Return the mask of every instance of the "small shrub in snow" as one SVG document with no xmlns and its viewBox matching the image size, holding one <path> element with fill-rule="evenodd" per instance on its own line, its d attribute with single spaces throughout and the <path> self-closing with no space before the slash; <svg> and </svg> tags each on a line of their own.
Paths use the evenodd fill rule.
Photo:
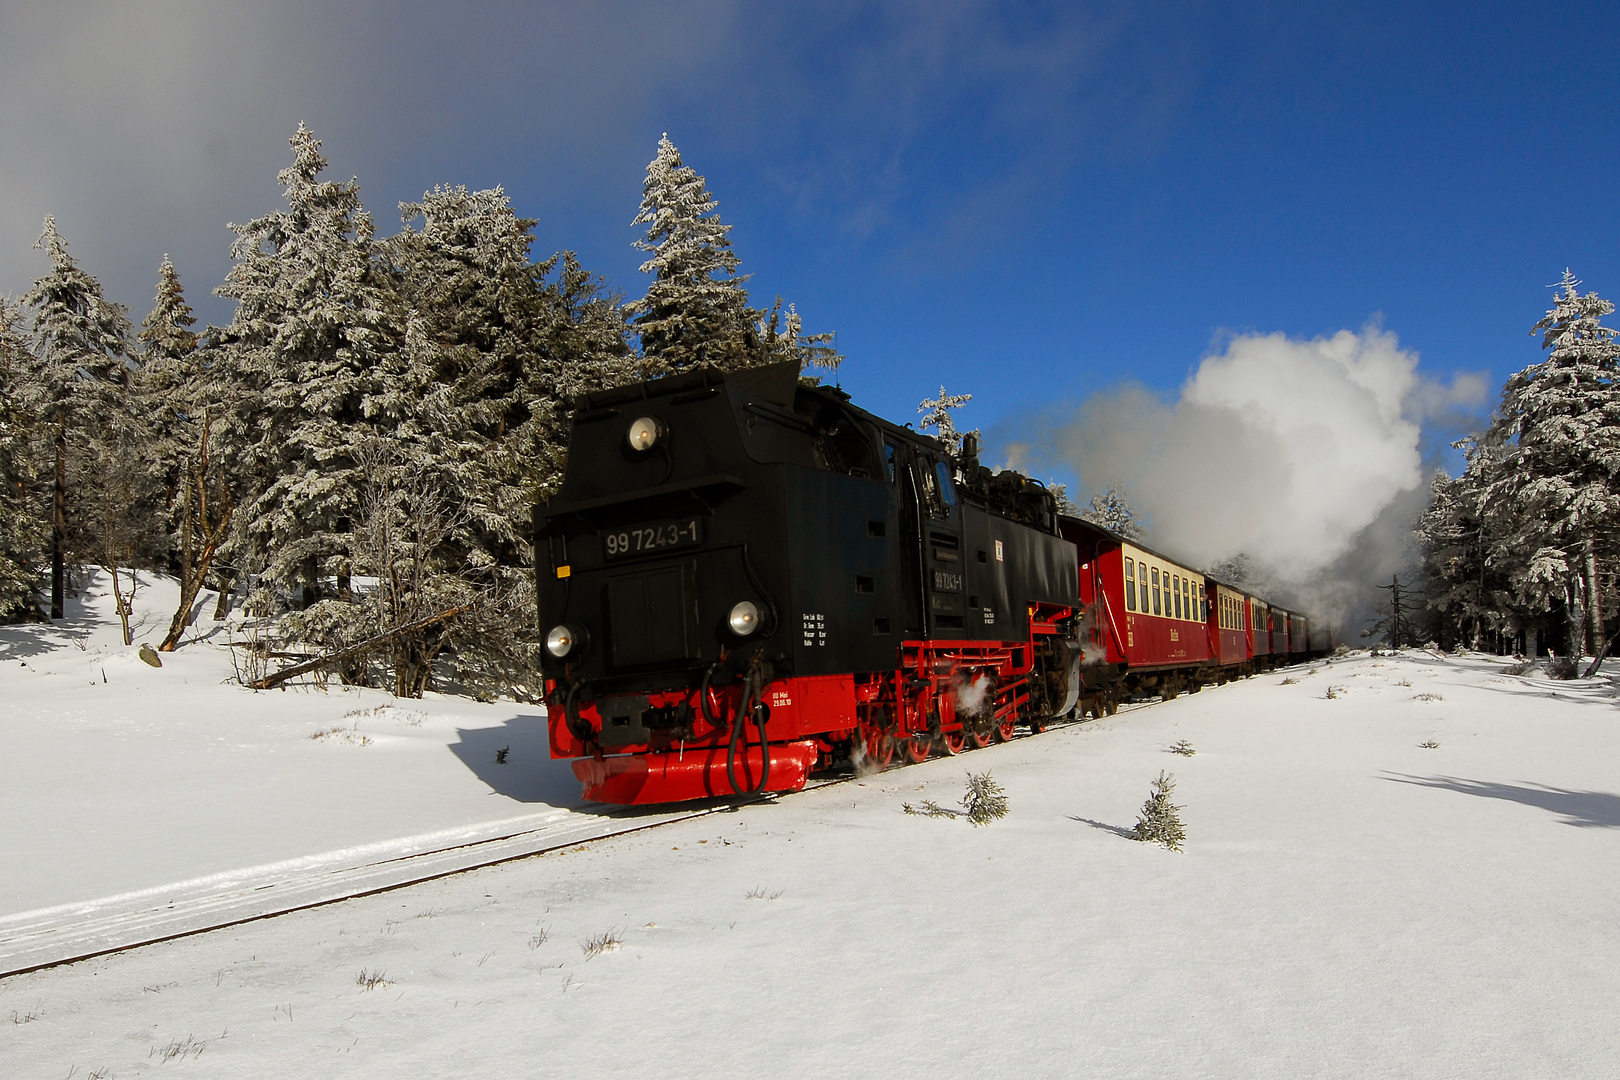
<svg viewBox="0 0 1620 1080">
<path fill-rule="evenodd" d="M 1279 684 L 1284 686 L 1297 684 L 1300 680 L 1291 676 L 1286 678 Z"/>
<path fill-rule="evenodd" d="M 1420 702 L 1436 702 L 1444 700 L 1441 695 L 1433 693 L 1421 693 L 1415 696 L 1414 700 Z"/>
<path fill-rule="evenodd" d="M 1440 745 L 1437 741 L 1431 739 L 1417 745 L 1421 748 L 1430 749 L 1436 749 L 1440 747 Z"/>
<path fill-rule="evenodd" d="M 586 961 L 608 952 L 615 951 L 622 947 L 623 941 L 622 934 L 616 930 L 608 930 L 581 943 L 582 950 Z"/>
<path fill-rule="evenodd" d="M 364 990 L 370 990 L 391 985 L 390 981 L 380 969 L 374 970 L 362 969 L 357 975 L 356 984 Z"/>
<path fill-rule="evenodd" d="M 1326 699 L 1333 700 L 1347 695 L 1347 688 L 1342 686 L 1336 686 L 1330 685 L 1327 689 L 1325 695 Z"/>
<path fill-rule="evenodd" d="M 762 899 L 770 901 L 780 898 L 785 892 L 785 890 L 779 890 L 771 891 L 764 887 L 756 887 L 748 892 L 745 898 L 750 899 Z"/>
<path fill-rule="evenodd" d="M 163 1047 L 154 1046 L 149 1054 L 149 1057 L 157 1056 L 162 1064 L 177 1059 L 182 1061 L 189 1057 L 193 1059 L 199 1058 L 206 1046 L 206 1042 L 197 1040 L 189 1034 L 184 1040 L 175 1040 Z"/>
<path fill-rule="evenodd" d="M 1350 655 L 1351 651 L 1348 646 L 1341 643 L 1333 651 L 1332 656 L 1335 658 L 1342 658 Z"/>
<path fill-rule="evenodd" d="M 1169 752 L 1182 756 L 1189 757 L 1196 755 L 1196 751 L 1187 739 L 1182 739 L 1169 748 Z"/>
<path fill-rule="evenodd" d="M 370 745 L 373 741 L 369 736 L 357 732 L 357 724 L 355 728 L 330 727 L 313 733 L 308 737 L 313 741 L 327 741 L 343 745 L 360 746 Z"/>
<path fill-rule="evenodd" d="M 1179 816 L 1180 807 L 1169 802 L 1175 786 L 1174 776 L 1161 771 L 1160 776 L 1152 783 L 1150 797 L 1144 804 L 1139 818 L 1135 826 L 1135 839 L 1145 842 L 1157 843 L 1173 851 L 1180 851 L 1182 842 L 1185 837 L 1184 828 Z"/>
<path fill-rule="evenodd" d="M 990 771 L 980 774 L 967 773 L 968 789 L 962 800 L 969 821 L 975 826 L 986 825 L 992 821 L 1003 817 L 1008 813 L 1009 803 L 1004 791 L 992 778 Z"/>
<path fill-rule="evenodd" d="M 957 812 L 940 806 L 932 800 L 924 800 L 917 808 L 908 803 L 902 803 L 903 810 L 906 814 L 933 817 L 953 817 L 958 816 Z"/>
<path fill-rule="evenodd" d="M 1546 664 L 1546 672 L 1549 677 L 1556 680 L 1569 680 L 1576 678 L 1577 670 L 1575 662 L 1571 657 L 1555 657 Z"/>
</svg>

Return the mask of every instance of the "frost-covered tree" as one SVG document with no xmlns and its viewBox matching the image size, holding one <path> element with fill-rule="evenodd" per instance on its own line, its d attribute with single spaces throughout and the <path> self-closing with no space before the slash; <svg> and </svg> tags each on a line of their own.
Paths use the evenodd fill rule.
<svg viewBox="0 0 1620 1080">
<path fill-rule="evenodd" d="M 835 335 L 829 332 L 810 335 L 803 334 L 801 318 L 794 305 L 788 304 L 785 316 L 782 311 L 783 299 L 778 296 L 770 312 L 758 322 L 756 329 L 763 361 L 769 363 L 796 360 L 802 368 L 809 367 L 836 373 L 844 358 L 833 346 Z"/>
<path fill-rule="evenodd" d="M 244 480 L 234 530 L 240 554 L 262 569 L 268 584 L 298 589 L 303 607 L 319 600 L 323 576 L 333 574 L 343 595 L 349 578 L 349 531 L 359 503 L 358 451 L 388 420 L 371 409 L 383 360 L 396 349 L 404 333 L 391 278 L 375 264 L 372 221 L 361 204 L 358 183 L 320 180 L 327 163 L 313 134 L 301 125 L 291 140 L 294 162 L 278 175 L 288 207 L 235 226 L 234 265 L 216 294 L 238 302 L 224 336 L 229 375 L 236 387 L 236 405 L 226 429 L 237 448 Z"/>
<path fill-rule="evenodd" d="M 43 517 L 30 504 L 34 476 L 29 453 L 29 417 L 22 407 L 19 380 L 33 366 L 18 310 L 8 299 L 0 295 L 0 623 L 37 615 L 36 582 L 44 563 Z"/>
<path fill-rule="evenodd" d="M 131 369 L 126 360 L 130 325 L 124 307 L 106 299 L 97 280 L 77 265 L 50 216 L 34 248 L 44 250 L 51 260 L 52 272 L 37 280 L 20 302 L 33 309 L 34 348 L 23 357 L 28 365 L 21 380 L 25 404 L 43 430 L 50 491 L 51 553 L 51 618 L 63 618 L 67 559 L 76 547 L 87 544 L 86 508 L 99 504 L 87 487 L 97 476 L 92 439 L 121 421 L 120 407 L 126 398 Z"/>
<path fill-rule="evenodd" d="M 952 416 L 953 411 L 960 408 L 973 399 L 971 394 L 949 395 L 942 384 L 937 399 L 922 399 L 917 410 L 922 417 L 918 429 L 934 428 L 940 441 L 951 456 L 960 456 L 964 439 L 955 426 Z M 976 430 L 970 434 L 977 436 Z"/>
<path fill-rule="evenodd" d="M 1510 629 L 1523 621 L 1524 613 L 1516 609 L 1511 584 L 1502 567 L 1491 561 L 1497 543 L 1484 514 L 1484 496 L 1500 468 L 1500 446 L 1472 436 L 1452 445 L 1464 452 L 1466 463 L 1463 473 L 1455 478 L 1439 471 L 1431 482 L 1431 502 L 1419 520 L 1417 533 L 1423 553 L 1422 575 L 1428 584 L 1427 602 L 1450 627 L 1443 635 L 1477 650 L 1483 647 L 1486 634 Z"/>
<path fill-rule="evenodd" d="M 367 542 L 379 558 L 405 558 L 425 579 L 455 573 L 479 600 L 468 617 L 423 629 L 411 647 L 419 658 L 452 646 L 465 680 L 493 680 L 509 691 L 516 672 L 531 665 L 513 658 L 532 631 L 532 553 L 523 527 L 533 501 L 554 491 L 560 482 L 571 402 L 584 393 L 635 377 L 622 308 L 568 251 L 538 264 L 530 262 L 533 220 L 519 218 L 502 190 L 472 191 L 459 187 L 439 187 L 401 208 L 408 228 L 385 246 L 410 321 L 403 345 L 388 361 L 375 408 L 393 427 L 389 463 L 372 469 L 367 490 L 391 493 L 369 497 Z M 431 478 L 433 514 L 446 516 L 427 557 L 418 538 L 406 555 L 370 542 L 379 535 L 406 536 L 400 525 L 379 531 L 378 514 L 421 500 L 424 478 Z M 371 610 L 378 617 L 404 609 L 383 605 Z"/>
<path fill-rule="evenodd" d="M 648 226 L 647 234 L 634 245 L 651 256 L 639 268 L 654 277 L 644 297 L 626 306 L 641 343 L 643 372 L 649 377 L 667 374 L 698 364 L 710 364 L 726 370 L 749 366 L 761 360 L 755 328 L 760 314 L 749 306 L 744 284 L 749 276 L 736 274 L 739 263 L 728 238 L 731 226 L 723 223 L 703 177 L 682 162 L 680 153 L 665 133 L 647 169 L 641 208 L 631 224 Z"/>
<path fill-rule="evenodd" d="M 1144 534 L 1139 518 L 1122 484 L 1116 480 L 1108 483 L 1092 497 L 1087 506 L 1079 511 L 1080 517 L 1128 539 L 1140 539 Z"/>
<path fill-rule="evenodd" d="M 1497 539 L 1492 561 L 1508 567 L 1521 602 L 1540 609 L 1560 603 L 1567 615 L 1570 653 L 1579 656 L 1583 650 L 1588 611 L 1602 607 L 1596 594 L 1600 563 L 1613 561 L 1620 530 L 1620 348 L 1615 341 L 1617 331 L 1600 323 L 1615 307 L 1595 293 L 1579 294 L 1579 281 L 1566 270 L 1553 306 L 1533 329 L 1549 352 L 1547 359 L 1508 378 L 1490 436 L 1504 449 L 1500 469 L 1484 494 L 1484 514 Z"/>
<path fill-rule="evenodd" d="M 197 598 L 225 552 L 235 508 L 235 480 L 227 470 L 227 449 L 221 437 L 233 397 L 221 351 L 212 340 L 203 347 L 178 272 L 166 254 L 160 266 L 155 302 L 138 335 L 143 360 L 137 393 L 153 431 L 146 450 L 165 497 L 165 519 L 170 538 L 170 565 L 180 582 L 180 599 L 160 651 L 176 649 L 190 621 Z M 221 599 L 229 585 L 220 580 Z"/>
</svg>

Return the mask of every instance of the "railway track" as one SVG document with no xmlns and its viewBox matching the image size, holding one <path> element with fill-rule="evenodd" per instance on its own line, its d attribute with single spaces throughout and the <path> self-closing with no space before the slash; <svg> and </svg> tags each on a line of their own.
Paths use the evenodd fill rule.
<svg viewBox="0 0 1620 1080">
<path fill-rule="evenodd" d="M 558 809 L 495 822 L 370 844 L 91 900 L 0 917 L 0 979 L 393 890 L 505 862 L 705 816 L 777 797 L 772 795 L 662 811 L 623 807 L 588 813 Z M 806 792 L 851 781 L 853 773 L 809 782 Z M 1137 703 L 1121 708 L 1122 712 L 1148 707 Z M 1047 727 L 1051 730 L 1083 721 L 1067 721 Z"/>
</svg>

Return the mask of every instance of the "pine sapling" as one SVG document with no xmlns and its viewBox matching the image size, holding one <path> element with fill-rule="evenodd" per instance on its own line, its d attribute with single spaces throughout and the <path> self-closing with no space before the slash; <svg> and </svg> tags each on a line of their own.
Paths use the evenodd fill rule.
<svg viewBox="0 0 1620 1080">
<path fill-rule="evenodd" d="M 1182 851 L 1181 843 L 1185 837 L 1184 828 L 1179 816 L 1180 807 L 1171 803 L 1170 798 L 1175 786 L 1175 778 L 1161 770 L 1159 777 L 1152 784 L 1150 797 L 1144 804 L 1138 821 L 1135 826 L 1135 839 L 1145 842 L 1157 843 L 1173 851 Z"/>
<path fill-rule="evenodd" d="M 1009 807 L 1008 799 L 1002 787 L 992 779 L 990 771 L 979 774 L 967 773 L 968 789 L 962 800 L 969 821 L 976 826 L 985 825 L 1006 815 Z"/>
</svg>

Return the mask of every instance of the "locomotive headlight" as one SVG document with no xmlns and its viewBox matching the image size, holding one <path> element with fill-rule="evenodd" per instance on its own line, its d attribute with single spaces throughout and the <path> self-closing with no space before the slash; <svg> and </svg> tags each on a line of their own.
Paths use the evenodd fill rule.
<svg viewBox="0 0 1620 1080">
<path fill-rule="evenodd" d="M 759 624 L 759 613 L 756 605 L 747 601 L 743 601 L 736 604 L 729 613 L 728 622 L 733 632 L 740 636 L 748 636 L 756 630 Z"/>
<path fill-rule="evenodd" d="M 638 452 L 644 452 L 653 449 L 665 435 L 665 426 L 655 417 L 640 417 L 632 423 L 628 431 L 628 442 L 632 449 Z"/>
<path fill-rule="evenodd" d="M 566 625 L 558 625 L 547 634 L 545 644 L 547 651 L 559 659 L 567 656 L 578 649 L 581 643 L 582 634 L 574 628 Z"/>
</svg>

